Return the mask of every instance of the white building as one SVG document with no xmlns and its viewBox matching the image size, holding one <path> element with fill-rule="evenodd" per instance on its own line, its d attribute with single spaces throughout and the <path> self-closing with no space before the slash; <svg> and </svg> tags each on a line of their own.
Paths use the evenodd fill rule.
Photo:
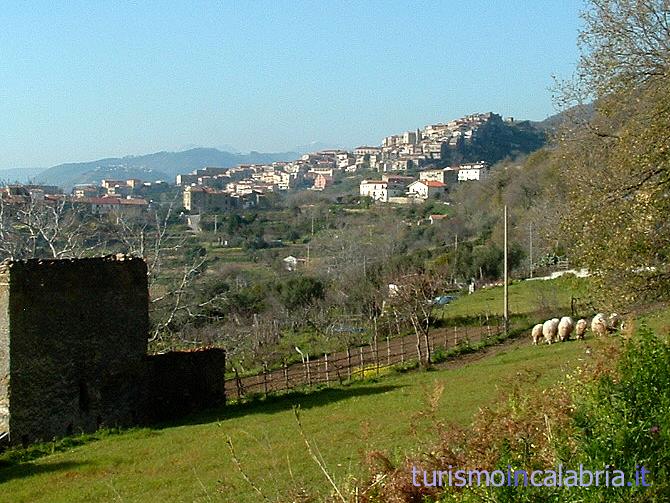
<svg viewBox="0 0 670 503">
<path fill-rule="evenodd" d="M 426 142 L 422 144 L 423 153 L 427 158 L 432 159 L 442 159 L 442 154 L 444 142 L 440 141 L 432 141 L 430 142 Z"/>
<path fill-rule="evenodd" d="M 458 171 L 458 181 L 473 181 L 471 180 L 479 181 L 485 178 L 488 174 L 489 168 L 486 162 L 480 161 L 481 162 L 470 164 L 464 164 L 451 168 Z"/>
<path fill-rule="evenodd" d="M 305 259 L 297 258 L 290 255 L 282 260 L 284 267 L 287 271 L 293 271 L 297 270 L 300 265 L 305 263 L 306 261 Z"/>
<path fill-rule="evenodd" d="M 381 180 L 363 180 L 360 184 L 360 196 L 369 197 L 376 201 L 388 202 L 388 182 Z"/>
<path fill-rule="evenodd" d="M 356 165 L 356 160 L 354 156 L 347 152 L 337 153 L 337 167 L 340 169 L 345 169 L 352 165 Z"/>
<path fill-rule="evenodd" d="M 295 185 L 296 178 L 291 175 L 291 174 L 283 172 L 274 172 L 273 179 L 272 183 L 276 185 L 279 190 L 288 190 Z"/>
<path fill-rule="evenodd" d="M 424 181 L 438 181 L 442 183 L 446 183 L 446 173 L 444 169 L 440 168 L 438 169 L 434 169 L 426 170 L 419 172 L 419 180 Z"/>
<path fill-rule="evenodd" d="M 376 155 L 381 153 L 381 149 L 380 147 L 368 146 L 360 146 L 354 149 L 354 155 L 358 157 L 358 156 L 371 155 Z"/>
<path fill-rule="evenodd" d="M 427 199 L 434 196 L 445 194 L 447 186 L 442 182 L 431 180 L 419 180 L 409 184 L 408 191 L 409 195 L 423 199 Z"/>
<path fill-rule="evenodd" d="M 450 128 L 455 126 L 455 124 L 445 124 L 440 123 L 426 126 L 422 132 L 423 139 L 433 139 L 438 138 L 444 136 L 449 132 Z"/>
<path fill-rule="evenodd" d="M 385 137 L 382 142 L 382 146 L 385 147 L 391 147 L 396 145 L 400 143 L 401 139 L 399 135 L 390 135 L 392 136 Z"/>
</svg>

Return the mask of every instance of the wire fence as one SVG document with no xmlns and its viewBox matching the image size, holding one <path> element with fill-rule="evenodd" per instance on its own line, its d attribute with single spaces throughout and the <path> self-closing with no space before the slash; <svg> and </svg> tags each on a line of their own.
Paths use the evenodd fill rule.
<svg viewBox="0 0 670 503">
<path fill-rule="evenodd" d="M 266 366 L 261 373 L 255 375 L 240 377 L 236 369 L 233 377 L 225 380 L 226 400 L 240 400 L 251 396 L 275 394 L 312 386 L 341 384 L 348 381 L 373 377 L 394 366 L 419 359 L 418 345 L 425 359 L 426 349 L 425 339 L 422 334 L 419 342 L 413 333 L 404 337 L 388 338 L 362 346 L 351 347 L 344 351 L 324 355 L 316 359 L 306 356 L 302 363 L 284 364 L 282 368 L 269 370 Z M 462 326 L 445 327 L 433 329 L 428 336 L 431 354 L 435 355 L 440 350 L 445 352 L 461 347 L 486 341 L 503 333 L 504 329 L 502 318 L 487 318 L 484 326 Z"/>
</svg>

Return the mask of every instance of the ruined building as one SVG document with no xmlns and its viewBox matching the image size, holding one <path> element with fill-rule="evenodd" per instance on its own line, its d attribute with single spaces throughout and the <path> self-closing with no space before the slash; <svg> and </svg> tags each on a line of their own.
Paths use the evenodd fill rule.
<svg viewBox="0 0 670 503">
<path fill-rule="evenodd" d="M 173 418 L 201 407 L 224 403 L 224 351 L 214 349 L 203 351 L 147 355 L 147 336 L 149 331 L 147 273 L 146 264 L 142 259 L 120 255 L 91 259 L 6 261 L 0 265 L 0 438 L 12 444 L 50 440 L 55 437 L 91 431 L 104 426 L 128 426 Z"/>
</svg>

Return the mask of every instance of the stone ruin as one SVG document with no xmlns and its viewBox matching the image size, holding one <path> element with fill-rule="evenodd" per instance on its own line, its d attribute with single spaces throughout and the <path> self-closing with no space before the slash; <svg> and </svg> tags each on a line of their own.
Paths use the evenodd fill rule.
<svg viewBox="0 0 670 503">
<path fill-rule="evenodd" d="M 6 261 L 0 265 L 0 440 L 10 444 L 26 444 L 84 432 L 91 432 L 101 427 L 122 427 L 172 419 L 198 409 L 224 403 L 225 352 L 219 349 L 147 355 L 147 341 L 149 330 L 147 268 L 143 259 L 121 255 L 85 259 Z"/>
</svg>

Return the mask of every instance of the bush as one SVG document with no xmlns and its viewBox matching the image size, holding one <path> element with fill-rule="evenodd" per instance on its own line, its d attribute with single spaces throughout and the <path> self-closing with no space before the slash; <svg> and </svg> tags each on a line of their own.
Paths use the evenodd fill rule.
<svg viewBox="0 0 670 503">
<path fill-rule="evenodd" d="M 601 467 L 609 465 L 623 471 L 629 478 L 635 471 L 637 466 L 644 466 L 651 474 L 646 478 L 652 487 L 611 489 L 607 494 L 608 499 L 618 495 L 627 501 L 662 501 L 670 492 L 670 380 L 670 345 L 660 339 L 646 327 L 642 327 L 634 339 L 628 342 L 614 375 L 604 375 L 585 389 L 584 395 L 578 398 L 575 421 L 580 430 L 579 443 L 585 466 Z M 597 494 L 585 493 L 585 501 L 606 501 L 604 494 L 600 490 Z"/>
</svg>

